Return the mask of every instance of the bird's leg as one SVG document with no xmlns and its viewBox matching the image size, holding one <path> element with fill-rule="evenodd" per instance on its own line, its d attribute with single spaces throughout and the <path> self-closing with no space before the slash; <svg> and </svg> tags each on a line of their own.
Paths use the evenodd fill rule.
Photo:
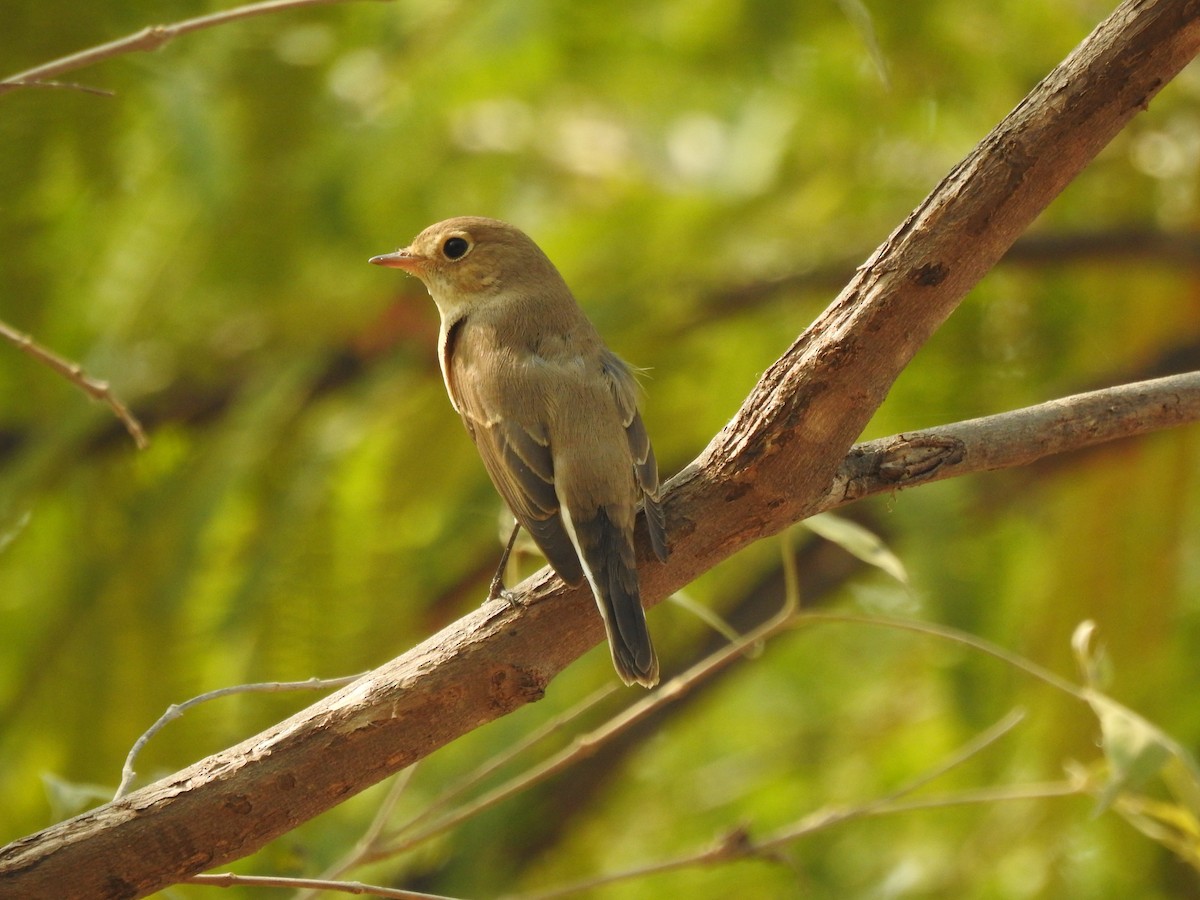
<svg viewBox="0 0 1200 900">
<path fill-rule="evenodd" d="M 519 523 L 514 523 L 513 529 L 503 552 L 498 566 L 489 588 L 488 601 L 503 597 L 513 608 L 518 606 L 513 593 L 504 587 L 504 577 L 509 558 L 520 528 Z"/>
</svg>

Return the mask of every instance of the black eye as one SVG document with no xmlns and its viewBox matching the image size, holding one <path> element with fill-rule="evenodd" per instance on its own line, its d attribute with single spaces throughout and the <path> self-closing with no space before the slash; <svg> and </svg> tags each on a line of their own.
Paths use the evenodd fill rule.
<svg viewBox="0 0 1200 900">
<path fill-rule="evenodd" d="M 471 245 L 466 239 L 457 236 L 448 238 L 443 244 L 442 251 L 445 257 L 451 260 L 457 260 L 464 256 L 469 250 Z"/>
</svg>

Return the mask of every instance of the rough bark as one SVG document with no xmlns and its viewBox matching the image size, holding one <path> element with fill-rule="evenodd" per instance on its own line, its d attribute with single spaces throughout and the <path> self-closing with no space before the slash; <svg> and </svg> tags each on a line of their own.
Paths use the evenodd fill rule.
<svg viewBox="0 0 1200 900">
<path fill-rule="evenodd" d="M 838 473 L 853 443 L 908 361 L 1041 210 L 1200 49 L 1198 4 L 1179 0 L 1138 0 L 1124 3 L 990 133 L 882 245 L 823 315 L 770 367 L 734 418 L 695 462 L 669 482 L 668 521 L 674 553 L 666 566 L 641 553 L 644 597 L 654 603 L 754 540 L 773 534 L 828 504 L 828 497 L 849 483 Z M 539 697 L 555 674 L 604 637 L 591 597 L 540 572 L 521 586 L 522 609 L 491 602 L 353 684 L 263 733 L 111 804 L 100 807 L 0 849 L 0 898 L 133 897 L 151 893 L 192 874 L 236 859 L 461 735 Z"/>
</svg>

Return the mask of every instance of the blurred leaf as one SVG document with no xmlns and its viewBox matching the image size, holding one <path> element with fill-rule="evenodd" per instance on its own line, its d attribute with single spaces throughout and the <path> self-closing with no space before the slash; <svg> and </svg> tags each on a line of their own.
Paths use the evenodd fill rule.
<svg viewBox="0 0 1200 900">
<path fill-rule="evenodd" d="M 863 526 L 849 519 L 829 513 L 821 513 L 805 520 L 802 524 L 819 536 L 836 544 L 858 559 L 883 571 L 903 584 L 908 585 L 908 576 L 903 563 L 878 536 Z"/>
<path fill-rule="evenodd" d="M 886 85 L 891 85 L 887 62 L 879 43 L 875 30 L 873 19 L 870 11 L 862 0 L 838 0 L 838 5 L 842 8 L 843 12 L 854 25 L 860 34 L 881 81 Z"/>
<path fill-rule="evenodd" d="M 1078 625 L 1072 636 L 1071 645 L 1085 683 L 1090 687 L 1098 690 L 1111 679 L 1111 661 L 1103 646 L 1093 648 L 1092 641 L 1098 628 L 1093 620 L 1085 620 Z"/>
<path fill-rule="evenodd" d="M 741 636 L 725 619 L 708 607 L 698 602 L 685 591 L 676 591 L 668 597 L 667 601 L 691 614 L 713 630 L 731 642 L 736 642 Z"/>
<path fill-rule="evenodd" d="M 1135 795 L 1123 795 L 1117 800 L 1116 809 L 1128 822 L 1148 837 L 1162 845 L 1195 869 L 1200 870 L 1200 821 L 1193 810 L 1180 805 Z M 1171 761 L 1166 768 L 1179 768 L 1177 761 Z"/>
<path fill-rule="evenodd" d="M 69 781 L 50 773 L 43 773 L 41 778 L 52 813 L 56 820 L 66 819 L 100 803 L 108 801 L 112 796 L 112 788 L 97 784 L 81 783 Z"/>
<path fill-rule="evenodd" d="M 1187 779 L 1183 782 L 1192 796 L 1200 787 L 1200 771 L 1186 750 L 1160 729 L 1138 714 L 1094 690 L 1087 689 L 1087 699 L 1097 716 L 1101 728 L 1102 746 L 1110 768 L 1108 784 L 1098 799 L 1094 814 L 1098 814 L 1108 808 L 1120 793 L 1139 789 L 1172 759 L 1181 767 Z"/>
<path fill-rule="evenodd" d="M 17 538 L 30 522 L 32 515 L 31 510 L 27 509 L 15 517 L 13 523 L 0 531 L 0 553 L 3 553 L 6 548 Z"/>
</svg>

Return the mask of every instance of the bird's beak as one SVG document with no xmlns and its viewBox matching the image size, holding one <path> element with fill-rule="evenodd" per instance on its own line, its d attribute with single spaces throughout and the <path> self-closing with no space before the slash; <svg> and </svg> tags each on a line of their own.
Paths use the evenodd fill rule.
<svg viewBox="0 0 1200 900">
<path fill-rule="evenodd" d="M 391 253 L 372 257 L 369 261 L 372 264 L 393 268 L 402 269 L 414 274 L 423 260 L 406 249 L 401 249 Z"/>
</svg>

